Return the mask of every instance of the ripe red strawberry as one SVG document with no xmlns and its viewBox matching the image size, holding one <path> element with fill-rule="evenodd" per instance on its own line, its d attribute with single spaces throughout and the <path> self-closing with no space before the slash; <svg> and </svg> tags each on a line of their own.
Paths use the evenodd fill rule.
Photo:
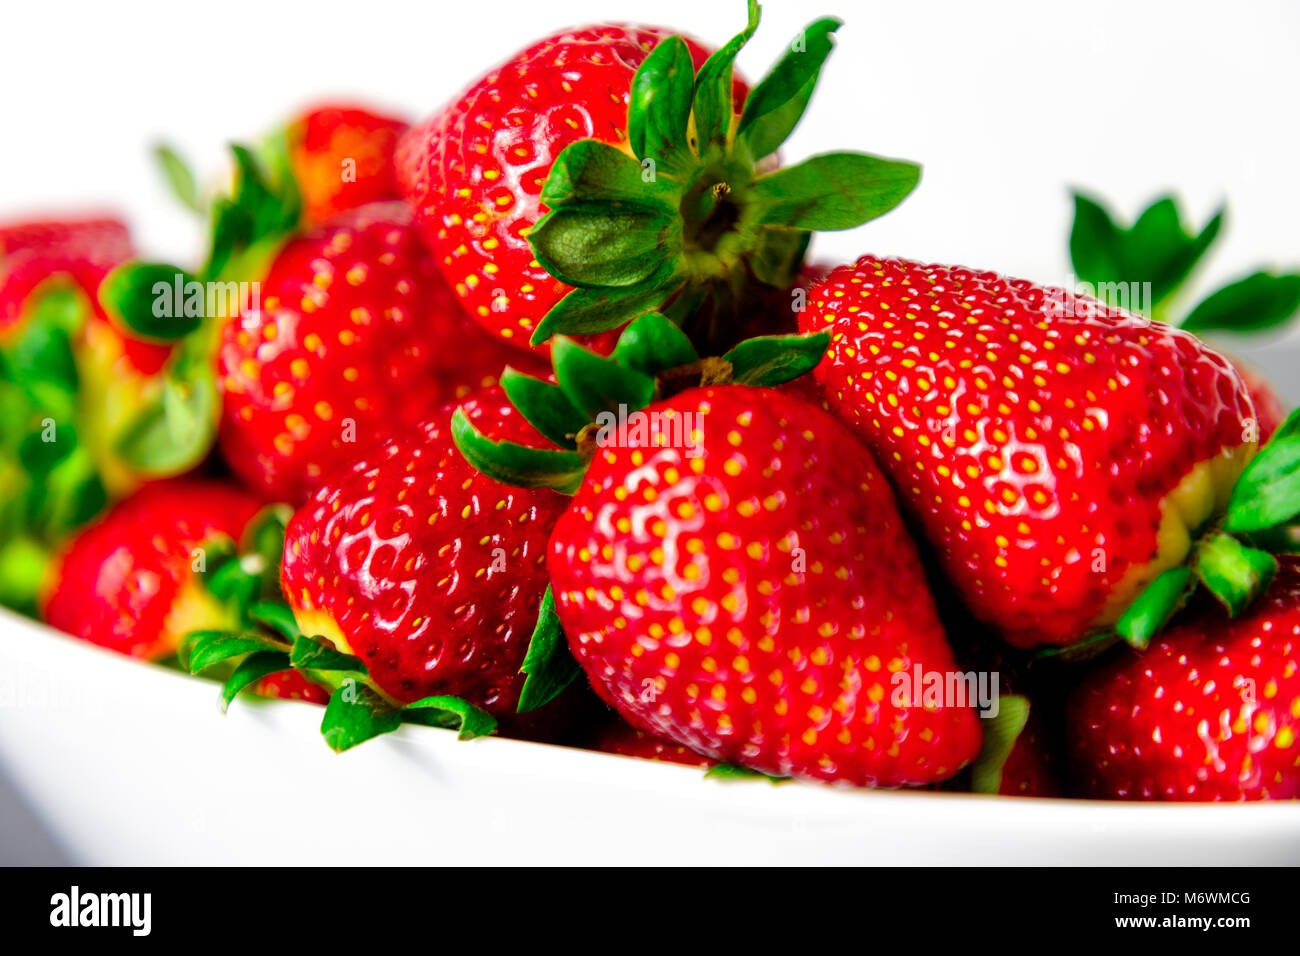
<svg viewBox="0 0 1300 956">
<path fill-rule="evenodd" d="M 1270 589 L 1244 614 L 1232 620 L 1208 601 L 1189 612 L 1141 654 L 1124 648 L 1113 662 L 1088 677 L 1072 696 L 1067 711 L 1068 752 L 1076 784 L 1084 795 L 1103 798 L 1187 801 L 1285 799 L 1300 795 L 1300 557 L 1280 557 L 1281 567 Z"/>
<path fill-rule="evenodd" d="M 546 587 L 545 546 L 552 525 L 568 501 L 550 490 L 524 490 L 499 484 L 473 470 L 451 444 L 448 406 L 419 426 L 395 434 L 347 470 L 328 479 L 295 515 L 287 532 L 282 586 L 303 633 L 322 636 L 340 650 L 360 657 L 376 685 L 394 700 L 406 703 L 431 695 L 456 695 L 502 719 L 513 718 L 525 677 L 520 672 Z M 494 385 L 461 405 L 472 421 L 502 439 L 544 444 Z"/>
<path fill-rule="evenodd" d="M 404 136 L 397 153 L 399 188 L 420 216 L 424 236 L 467 309 L 488 329 L 516 344 L 539 346 L 555 333 L 577 335 L 612 330 L 648 311 L 660 311 L 684 327 L 699 346 L 722 351 L 744 336 L 745 323 L 768 308 L 771 294 L 793 284 L 812 229 L 845 229 L 881 214 L 904 198 L 917 181 L 917 167 L 855 154 L 827 154 L 778 172 L 774 155 L 803 112 L 840 22 L 826 17 L 811 24 L 752 95 L 733 75 L 733 59 L 758 26 L 758 4 L 750 2 L 747 28 L 711 56 L 699 42 L 656 27 L 605 25 L 582 27 L 545 38 L 486 75 L 441 113 Z"/>
<path fill-rule="evenodd" d="M 684 746 L 635 728 L 621 720 L 615 719 L 600 730 L 591 743 L 592 749 L 618 755 L 704 768 L 715 765 L 714 761 L 691 750 Z"/>
<path fill-rule="evenodd" d="M 1247 392 L 1226 361 L 1190 335 L 1072 295 L 987 272 L 865 256 L 813 286 L 800 328 L 832 333 L 831 347 L 816 374 L 826 385 L 830 405 L 867 443 L 886 469 L 970 609 L 1016 646 L 1067 644 L 1112 625 L 1158 573 L 1185 562 L 1198 527 L 1225 507 L 1230 490 L 1256 448 L 1246 426 L 1253 414 Z"/>
<path fill-rule="evenodd" d="M 670 29 L 605 23 L 568 30 L 540 40 L 481 78 L 448 107 L 411 131 L 400 143 L 396 160 L 401 191 L 416 211 L 425 238 L 466 309 L 492 333 L 524 347 L 539 321 L 570 287 L 551 277 L 535 260 L 527 241 L 528 230 L 542 215 L 541 191 L 556 157 L 570 144 L 590 136 L 626 149 L 628 95 L 633 76 L 646 55 Z M 699 43 L 687 40 L 696 67 L 709 55 Z"/>
<path fill-rule="evenodd" d="M 645 408 L 649 430 L 598 449 L 582 486 L 552 535 L 548 565 L 558 614 L 572 651 L 599 693 L 634 725 L 715 759 L 768 773 L 864 785 L 902 786 L 944 780 L 974 758 L 981 738 L 973 709 L 896 705 L 892 675 L 901 671 L 952 672 L 954 665 L 912 544 L 895 509 L 892 493 L 864 447 L 829 414 L 772 389 L 720 386 L 690 390 Z M 671 437 L 674 424 L 694 437 L 693 447 Z"/>
<path fill-rule="evenodd" d="M 446 401 L 495 377 L 506 362 L 501 346 L 467 320 L 414 233 L 409 210 L 397 203 L 380 203 L 345 213 L 290 240 L 273 260 L 260 287 L 260 301 L 225 325 L 217 365 L 224 394 L 220 438 L 224 458 L 247 484 L 277 498 L 298 504 L 327 473 L 356 459 L 357 453 L 387 433 L 424 419 Z"/>
<path fill-rule="evenodd" d="M 234 486 L 203 480 L 175 480 L 152 483 L 121 502 L 72 540 L 58 562 L 44 608 L 44 619 L 52 626 L 97 645 L 142 658 L 157 659 L 176 653 L 181 636 L 194 629 L 236 627 L 235 612 L 206 591 L 199 578 L 211 549 L 232 545 L 259 508 L 259 502 Z"/>
<path fill-rule="evenodd" d="M 304 223 L 320 223 L 341 212 L 372 202 L 394 199 L 398 196 L 393 167 L 393 158 L 398 140 L 408 127 L 406 122 L 356 106 L 341 104 L 323 104 L 301 114 L 289 123 L 285 132 L 289 166 L 302 199 Z"/>
</svg>

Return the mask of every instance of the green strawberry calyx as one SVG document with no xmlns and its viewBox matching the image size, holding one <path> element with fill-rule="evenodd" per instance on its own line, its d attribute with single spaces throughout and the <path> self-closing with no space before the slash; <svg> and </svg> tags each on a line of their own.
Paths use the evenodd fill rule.
<svg viewBox="0 0 1300 956">
<path fill-rule="evenodd" d="M 181 663 L 192 673 L 210 672 L 222 680 L 220 702 L 223 712 L 238 694 L 271 674 L 293 669 L 331 693 L 321 722 L 321 735 L 332 750 L 339 753 L 374 737 L 396 730 L 404 722 L 458 730 L 458 737 L 464 741 L 496 732 L 496 719 L 469 702 L 453 695 L 434 695 L 404 705 L 391 699 L 373 682 L 362 659 L 339 651 L 324 638 L 302 633 L 280 588 L 280 566 L 289 507 L 273 504 L 254 517 L 245 530 L 237 549 L 229 549 L 212 560 L 202 579 L 212 595 L 237 609 L 238 630 L 194 630 L 181 641 Z"/>
<path fill-rule="evenodd" d="M 1227 211 L 1222 205 L 1198 232 L 1187 231 L 1175 196 L 1159 196 L 1127 227 L 1116 222 L 1114 216 L 1099 200 L 1078 191 L 1074 193 L 1075 212 L 1070 239 L 1070 254 L 1077 279 L 1092 286 L 1097 298 L 1199 334 L 1212 331 L 1254 333 L 1281 326 L 1300 312 L 1300 273 L 1258 269 L 1215 290 L 1183 314 L 1181 320 L 1174 314 L 1173 303 L 1186 289 L 1189 279 L 1219 238 Z M 1135 295 L 1135 283 L 1149 284 L 1149 296 Z"/>
<path fill-rule="evenodd" d="M 1276 553 L 1300 553 L 1300 537 L 1295 526 L 1300 519 L 1300 409 L 1292 413 L 1270 440 L 1248 464 L 1232 490 L 1225 513 L 1200 532 L 1186 564 L 1165 570 L 1146 587 L 1117 622 L 1115 633 L 1132 646 L 1144 650 L 1201 585 L 1216 598 L 1230 617 L 1241 615 L 1270 585 L 1278 569 Z"/>
<path fill-rule="evenodd" d="M 523 487 L 545 487 L 564 494 L 575 493 L 597 448 L 609 434 L 608 430 L 655 401 L 696 385 L 733 384 L 770 387 L 796 378 L 816 367 L 829 343 L 829 334 L 761 336 L 744 341 L 721 357 L 701 358 L 685 333 L 663 314 L 652 312 L 639 316 L 623 330 L 611 356 L 602 356 L 565 336 L 557 336 L 552 343 L 553 383 L 507 368 L 501 376 L 501 386 L 523 417 L 557 447 L 544 449 L 491 438 L 477 429 L 461 408 L 454 411 L 450 427 L 455 445 L 474 468 L 496 481 Z"/>
<path fill-rule="evenodd" d="M 212 199 L 208 247 L 203 264 L 195 272 L 166 262 L 129 261 L 113 270 L 100 286 L 99 299 L 108 317 L 137 339 L 174 345 L 172 355 L 159 374 L 163 383 L 157 394 L 121 432 L 116 451 L 129 465 L 154 478 L 188 472 L 205 458 L 215 441 L 219 407 L 213 360 L 222 324 L 244 307 L 249 283 L 264 276 L 267 265 L 301 222 L 302 204 L 283 149 L 266 148 L 260 157 L 243 145 L 231 144 L 235 173 L 231 192 Z M 164 171 L 182 201 L 193 200 L 192 175 L 173 151 L 160 147 Z"/>
<path fill-rule="evenodd" d="M 696 74 L 686 42 L 676 35 L 660 41 L 637 70 L 631 86 L 627 128 L 630 153 L 592 138 L 569 145 L 556 160 L 540 195 L 549 210 L 530 230 L 527 237 L 538 263 L 554 277 L 577 288 L 553 306 L 532 335 L 534 345 L 560 334 L 573 335 L 610 330 L 647 311 L 659 311 L 687 330 L 690 339 L 706 347 L 729 341 L 725 332 L 754 304 L 762 289 L 787 289 L 796 279 L 812 230 L 852 229 L 896 207 L 917 185 L 921 169 L 912 163 L 847 152 L 822 154 L 780 170 L 771 159 L 804 113 L 841 21 L 822 17 L 803 30 L 769 73 L 749 94 L 738 116 L 733 105 L 733 62 L 759 23 L 759 5 L 749 0 L 747 27 L 708 59 Z"/>
</svg>

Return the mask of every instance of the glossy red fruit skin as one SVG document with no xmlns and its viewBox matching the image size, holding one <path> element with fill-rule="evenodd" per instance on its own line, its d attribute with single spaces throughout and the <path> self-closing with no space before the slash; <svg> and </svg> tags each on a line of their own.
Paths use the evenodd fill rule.
<svg viewBox="0 0 1300 956">
<path fill-rule="evenodd" d="M 330 103 L 319 105 L 306 111 L 289 124 L 286 132 L 290 167 L 302 198 L 304 223 L 321 223 L 342 212 L 373 202 L 398 198 L 393 162 L 397 142 L 409 127 L 405 121 L 355 105 Z"/>
<path fill-rule="evenodd" d="M 865 256 L 815 284 L 800 320 L 801 331 L 831 331 L 833 342 L 817 371 L 832 409 L 862 437 L 884 467 L 970 609 L 1016 646 L 1072 643 L 1097 627 L 1109 626 L 1154 574 L 1163 499 L 1197 463 L 1222 455 L 1232 456 L 1214 490 L 1223 498 L 1253 450 L 1244 432 L 1252 412 L 1246 390 L 1225 359 L 1186 333 L 1031 283 L 974 270 Z"/>
<path fill-rule="evenodd" d="M 258 696 L 287 700 L 297 700 L 322 705 L 328 704 L 330 695 L 328 691 L 307 679 L 301 672 L 292 669 L 271 674 L 256 683 L 255 692 Z"/>
<path fill-rule="evenodd" d="M 656 27 L 604 24 L 570 29 L 541 40 L 481 78 L 440 113 L 414 128 L 399 144 L 396 161 L 399 189 L 417 213 L 423 236 L 467 311 L 492 333 L 524 349 L 539 321 L 571 288 L 553 279 L 534 259 L 525 234 L 545 210 L 538 197 L 555 160 L 565 147 L 580 139 L 593 138 L 621 147 L 627 143 L 626 118 L 630 85 L 636 69 L 659 40 L 676 31 Z M 711 51 L 686 37 L 697 70 Z"/>
<path fill-rule="evenodd" d="M 59 559 L 44 610 L 44 618 L 51 626 L 94 644 L 137 657 L 156 659 L 175 653 L 179 637 L 188 630 L 213 623 L 174 617 L 187 611 L 178 602 L 187 588 L 202 588 L 194 569 L 194 549 L 235 542 L 262 503 L 235 486 L 210 480 L 176 479 L 151 483 L 120 502 L 72 539 Z"/>
<path fill-rule="evenodd" d="M 1236 620 L 1230 619 L 1207 599 L 1182 617 L 1144 652 L 1123 651 L 1115 660 L 1088 677 L 1073 693 L 1067 707 L 1067 748 L 1072 778 L 1081 796 L 1116 799 L 1186 801 L 1235 801 L 1300 797 L 1300 557 L 1279 555 L 1280 569 L 1270 589 Z"/>
<path fill-rule="evenodd" d="M 224 394 L 219 443 L 226 461 L 248 486 L 272 497 L 298 505 L 331 470 L 350 464 L 369 445 L 432 414 L 443 402 L 494 379 L 506 362 L 506 351 L 465 317 L 416 236 L 408 209 L 399 203 L 380 203 L 342 214 L 288 242 L 273 261 L 260 288 L 260 307 L 249 308 L 224 326 L 217 367 Z"/>
<path fill-rule="evenodd" d="M 715 761 L 697 753 L 684 746 L 635 728 L 623 721 L 617 719 L 612 721 L 597 734 L 591 745 L 592 749 L 612 754 L 695 767 L 707 768 L 715 765 Z"/>
<path fill-rule="evenodd" d="M 529 490 L 499 484 L 473 470 L 451 443 L 449 421 L 454 406 L 448 406 L 422 424 L 393 436 L 345 471 L 325 482 L 295 515 L 288 528 L 282 578 L 285 593 L 303 630 L 324 635 L 341 649 L 361 657 L 378 687 L 395 700 L 409 702 L 434 694 L 458 695 L 500 717 L 513 718 L 524 679 L 520 672 L 547 584 L 545 565 L 546 543 L 553 523 L 567 505 L 567 498 L 549 490 Z M 514 441 L 545 445 L 495 385 L 462 403 L 467 415 L 488 435 Z"/>
<path fill-rule="evenodd" d="M 777 775 L 861 785 L 901 786 L 944 780 L 976 756 L 981 739 L 975 712 L 966 707 L 895 707 L 892 673 L 921 664 L 926 671 L 950 672 L 955 668 L 912 544 L 894 505 L 892 493 L 864 447 L 828 413 L 775 390 L 721 385 L 684 392 L 649 408 L 650 435 L 598 448 L 583 485 L 552 535 L 548 564 L 557 610 L 571 649 L 599 694 L 633 725 L 713 758 Z M 699 434 L 692 449 L 671 434 L 686 423 Z"/>
</svg>

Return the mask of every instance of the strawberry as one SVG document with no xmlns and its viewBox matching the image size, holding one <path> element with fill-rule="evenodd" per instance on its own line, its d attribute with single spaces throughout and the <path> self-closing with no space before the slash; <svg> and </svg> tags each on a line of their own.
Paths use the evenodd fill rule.
<svg viewBox="0 0 1300 956">
<path fill-rule="evenodd" d="M 1084 796 L 1121 799 L 1203 801 L 1281 799 L 1300 797 L 1300 574 L 1300 557 L 1284 557 L 1272 586 L 1248 611 L 1232 620 L 1208 600 L 1192 607 L 1143 653 L 1122 649 L 1114 659 L 1084 680 L 1072 696 L 1067 709 L 1068 754 L 1077 787 Z"/>
<path fill-rule="evenodd" d="M 551 527 L 568 502 L 552 491 L 518 489 L 499 484 L 473 470 L 454 449 L 448 424 L 450 406 L 413 428 L 400 432 L 321 485 L 288 525 L 282 585 L 303 634 L 323 636 L 335 649 L 361 658 L 376 686 L 391 699 L 405 704 L 431 695 L 455 695 L 499 718 L 513 719 L 526 681 L 521 672 L 546 586 L 545 547 Z M 467 399 L 462 408 L 480 427 L 501 438 L 545 444 L 493 386 Z"/>
<path fill-rule="evenodd" d="M 131 254 L 131 245 L 127 228 L 121 220 L 110 214 L 75 218 L 49 218 L 0 223 L 0 260 L 23 251 L 42 252 L 74 250 L 119 262 Z"/>
<path fill-rule="evenodd" d="M 509 376 L 505 385 L 525 416 L 554 439 L 577 450 L 539 453 L 484 436 L 462 412 L 452 420 L 458 446 L 470 461 L 490 474 L 577 492 L 552 533 L 547 564 L 558 625 L 597 693 L 635 727 L 716 760 L 771 774 L 864 785 L 898 786 L 932 782 L 955 774 L 979 749 L 978 721 L 971 708 L 895 698 L 898 672 L 952 672 L 953 662 L 916 554 L 887 485 L 866 449 L 831 415 L 783 391 L 764 386 L 813 367 L 826 340 L 754 340 L 718 360 L 699 361 L 682 333 L 663 316 L 649 313 L 629 325 L 611 359 L 601 358 L 560 336 L 553 350 L 558 388 Z M 622 410 L 644 408 L 615 432 L 600 403 Z M 690 376 L 740 382 L 672 391 Z M 574 430 L 584 411 L 597 417 L 594 424 Z"/>
<path fill-rule="evenodd" d="M 152 483 L 113 507 L 98 521 L 79 533 L 60 555 L 44 608 L 44 618 L 50 625 L 99 646 L 151 660 L 168 657 L 177 651 L 182 634 L 195 629 L 236 626 L 235 612 L 211 594 L 200 579 L 209 557 L 233 544 L 261 507 L 256 499 L 231 486 L 211 481 L 186 479 Z"/>
<path fill-rule="evenodd" d="M 553 533 L 548 564 L 559 617 L 574 654 L 609 702 L 636 723 L 723 762 L 735 762 L 767 773 L 887 787 L 928 782 L 951 775 L 973 756 L 979 737 L 972 711 L 903 709 L 886 702 L 892 691 L 884 676 L 915 667 L 948 673 L 954 666 L 911 543 L 896 512 L 892 494 L 867 452 L 827 414 L 775 391 L 722 386 L 685 392 L 645 410 L 654 422 L 684 415 L 702 431 L 698 457 L 688 459 L 683 448 L 659 447 L 667 433 L 597 452 L 586 481 Z"/>
<path fill-rule="evenodd" d="M 883 213 L 903 199 L 917 182 L 917 167 L 855 154 L 829 154 L 776 173 L 773 155 L 800 118 L 840 21 L 822 18 L 809 27 L 751 96 L 733 74 L 733 59 L 758 26 L 758 4 L 750 2 L 748 27 L 712 56 L 700 43 L 656 27 L 594 24 L 544 38 L 484 76 L 440 113 L 405 135 L 396 153 L 399 187 L 418 214 L 426 240 L 465 307 L 491 332 L 518 345 L 540 345 L 554 333 L 583 334 L 615 329 L 643 312 L 658 308 L 689 329 L 700 345 L 723 347 L 739 339 L 738 325 L 762 306 L 766 294 L 792 285 L 811 229 L 849 228 Z"/>
<path fill-rule="evenodd" d="M 635 728 L 618 718 L 608 722 L 597 734 L 591 743 L 592 749 L 617 755 L 704 768 L 713 766 L 716 762 L 697 753 L 684 746 Z"/>
<path fill-rule="evenodd" d="M 357 209 L 307 230 L 286 244 L 271 262 L 261 286 L 261 299 L 225 325 L 217 363 L 223 396 L 220 441 L 224 457 L 247 484 L 275 498 L 301 502 L 324 475 L 356 458 L 352 443 L 362 448 L 391 430 L 416 423 L 453 397 L 494 377 L 505 363 L 501 347 L 466 320 L 414 233 L 408 209 L 391 202 Z"/>
<path fill-rule="evenodd" d="M 397 142 L 407 128 L 406 122 L 356 106 L 330 103 L 318 106 L 292 119 L 285 130 L 288 164 L 302 197 L 304 221 L 309 224 L 321 223 L 341 212 L 373 202 L 398 198 L 392 162 Z"/>
<path fill-rule="evenodd" d="M 1016 646 L 1070 643 L 1113 628 L 1147 586 L 1189 558 L 1198 529 L 1225 508 L 1234 483 L 1254 452 L 1253 413 L 1245 388 L 1225 360 L 1190 335 L 1084 298 L 986 272 L 865 256 L 814 285 L 799 323 L 802 329 L 831 332 L 831 347 L 817 371 L 832 408 L 862 437 L 886 469 L 968 607 Z M 1170 607 L 1182 593 L 1170 578 L 1160 592 Z"/>
</svg>

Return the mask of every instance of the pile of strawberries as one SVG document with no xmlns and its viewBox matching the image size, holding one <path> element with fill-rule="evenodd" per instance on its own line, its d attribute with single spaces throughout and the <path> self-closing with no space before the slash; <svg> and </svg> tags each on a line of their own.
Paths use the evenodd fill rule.
<svg viewBox="0 0 1300 956">
<path fill-rule="evenodd" d="M 1162 800 L 1233 800 L 1300 797 L 1300 419 L 1282 417 L 1275 396 L 1189 332 L 1089 297 L 979 270 L 870 255 L 836 266 L 804 262 L 811 233 L 855 227 L 893 209 L 919 182 L 917 165 L 844 151 L 791 163 L 777 152 L 808 104 L 840 21 L 812 22 L 757 85 L 736 77 L 732 63 L 760 20 L 752 1 L 746 29 L 717 50 L 663 28 L 617 25 L 582 26 L 543 39 L 491 71 L 422 125 L 336 104 L 297 117 L 253 147 L 234 146 L 229 186 L 206 195 L 174 152 L 160 152 L 174 191 L 209 223 L 208 255 L 193 267 L 139 260 L 121 223 L 109 216 L 0 225 L 0 481 L 5 484 L 0 599 L 92 644 L 220 679 L 226 704 L 242 691 L 322 703 L 322 734 L 339 751 L 411 721 L 457 729 L 463 739 L 496 732 L 745 774 L 852 785 Z"/>
</svg>

